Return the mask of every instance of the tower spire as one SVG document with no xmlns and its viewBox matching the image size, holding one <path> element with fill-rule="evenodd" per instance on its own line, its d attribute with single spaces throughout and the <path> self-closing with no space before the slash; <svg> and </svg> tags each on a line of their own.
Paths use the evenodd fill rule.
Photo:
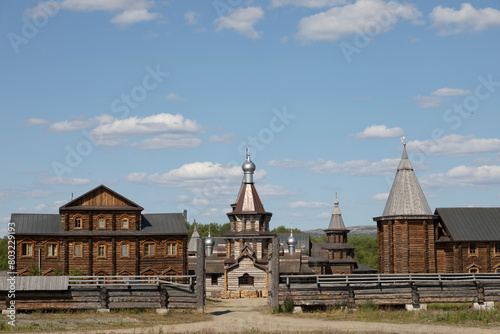
<svg viewBox="0 0 500 334">
<path fill-rule="evenodd" d="M 244 172 L 244 183 L 253 183 L 253 175 L 256 168 L 255 164 L 251 161 L 248 147 L 247 146 L 246 155 L 246 159 L 242 166 L 242 168 Z"/>
</svg>

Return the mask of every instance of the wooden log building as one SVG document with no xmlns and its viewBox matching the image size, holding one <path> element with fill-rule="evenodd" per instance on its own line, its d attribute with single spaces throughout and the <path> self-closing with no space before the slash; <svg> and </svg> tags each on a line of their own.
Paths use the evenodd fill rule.
<svg viewBox="0 0 500 334">
<path fill-rule="evenodd" d="M 403 150 L 403 154 L 382 216 L 373 218 L 377 223 L 378 257 L 378 273 L 484 273 L 500 272 L 500 208 L 437 208 L 433 214 L 429 206 L 408 158 L 405 144 Z"/>
<path fill-rule="evenodd" d="M 16 225 L 16 270 L 19 275 L 28 275 L 33 268 L 39 267 L 42 275 L 51 275 L 58 273 L 65 275 L 81 272 L 82 275 L 102 276 L 117 275 L 187 275 L 187 234 L 186 213 L 172 213 L 142 214 L 143 208 L 135 203 L 105 186 L 101 185 L 59 208 L 59 214 L 35 214 L 13 213 L 10 220 Z"/>
</svg>

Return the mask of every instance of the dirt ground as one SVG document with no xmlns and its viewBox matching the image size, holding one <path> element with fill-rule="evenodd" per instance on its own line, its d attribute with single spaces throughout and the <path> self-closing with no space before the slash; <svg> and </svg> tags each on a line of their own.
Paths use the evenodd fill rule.
<svg viewBox="0 0 500 334">
<path fill-rule="evenodd" d="M 87 332 L 92 334 L 103 333 L 109 334 L 126 333 L 248 333 L 268 332 L 273 333 L 417 333 L 428 334 L 432 333 L 453 334 L 500 334 L 500 328 L 482 328 L 458 327 L 435 325 L 379 323 L 350 321 L 335 321 L 315 320 L 297 317 L 277 316 L 262 314 L 262 310 L 266 304 L 266 298 L 251 298 L 247 299 L 235 299 L 209 303 L 204 311 L 214 314 L 214 318 L 210 321 L 186 324 L 170 325 L 160 325 L 156 327 Z"/>
</svg>

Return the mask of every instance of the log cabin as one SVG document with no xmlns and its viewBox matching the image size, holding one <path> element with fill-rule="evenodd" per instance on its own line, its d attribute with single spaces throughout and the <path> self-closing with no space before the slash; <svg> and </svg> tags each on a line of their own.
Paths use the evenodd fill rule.
<svg viewBox="0 0 500 334">
<path fill-rule="evenodd" d="M 186 213 L 170 213 L 142 214 L 142 207 L 105 186 L 101 185 L 59 207 L 59 214 L 43 214 L 13 213 L 10 220 L 16 225 L 16 270 L 19 275 L 28 275 L 37 267 L 42 275 L 60 274 L 65 275 L 76 274 L 93 276 L 138 275 L 187 275 L 187 234 Z"/>
<path fill-rule="evenodd" d="M 485 273 L 500 272 L 500 208 L 438 208 L 432 213 L 407 155 L 406 144 L 404 144 L 402 157 L 382 216 L 373 218 L 377 223 L 378 261 L 378 273 Z"/>
</svg>

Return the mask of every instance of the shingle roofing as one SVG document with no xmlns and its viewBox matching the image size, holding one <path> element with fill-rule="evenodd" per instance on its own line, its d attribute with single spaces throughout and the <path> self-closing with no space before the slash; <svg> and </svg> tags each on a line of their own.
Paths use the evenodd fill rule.
<svg viewBox="0 0 500 334">
<path fill-rule="evenodd" d="M 197 230 L 197 226 L 195 223 L 194 229 L 188 244 L 188 252 L 197 252 L 197 241 L 200 237 L 200 236 Z"/>
<path fill-rule="evenodd" d="M 492 207 L 490 208 L 436 208 L 435 213 L 440 216 L 440 218 L 453 241 L 496 241 L 500 240 L 500 207 Z"/>
<path fill-rule="evenodd" d="M 339 207 L 339 203 L 338 199 L 335 199 L 334 204 L 334 208 L 331 217 L 329 225 L 328 230 L 346 230 L 341 213 Z"/>
<path fill-rule="evenodd" d="M 188 234 L 187 226 L 184 217 L 181 213 L 143 214 L 141 218 L 141 231 L 125 230 L 116 231 L 100 230 L 88 231 L 84 230 L 76 231 L 62 231 L 61 217 L 57 214 L 35 214 L 13 213 L 10 221 L 15 223 L 16 234 L 31 234 L 54 235 L 130 235 L 147 235 L 170 234 L 177 234 L 179 235 Z"/>
<path fill-rule="evenodd" d="M 432 215 L 432 213 L 417 179 L 407 155 L 406 146 L 405 144 L 402 157 L 383 213 L 382 217 L 393 216 L 428 215 Z"/>
</svg>

